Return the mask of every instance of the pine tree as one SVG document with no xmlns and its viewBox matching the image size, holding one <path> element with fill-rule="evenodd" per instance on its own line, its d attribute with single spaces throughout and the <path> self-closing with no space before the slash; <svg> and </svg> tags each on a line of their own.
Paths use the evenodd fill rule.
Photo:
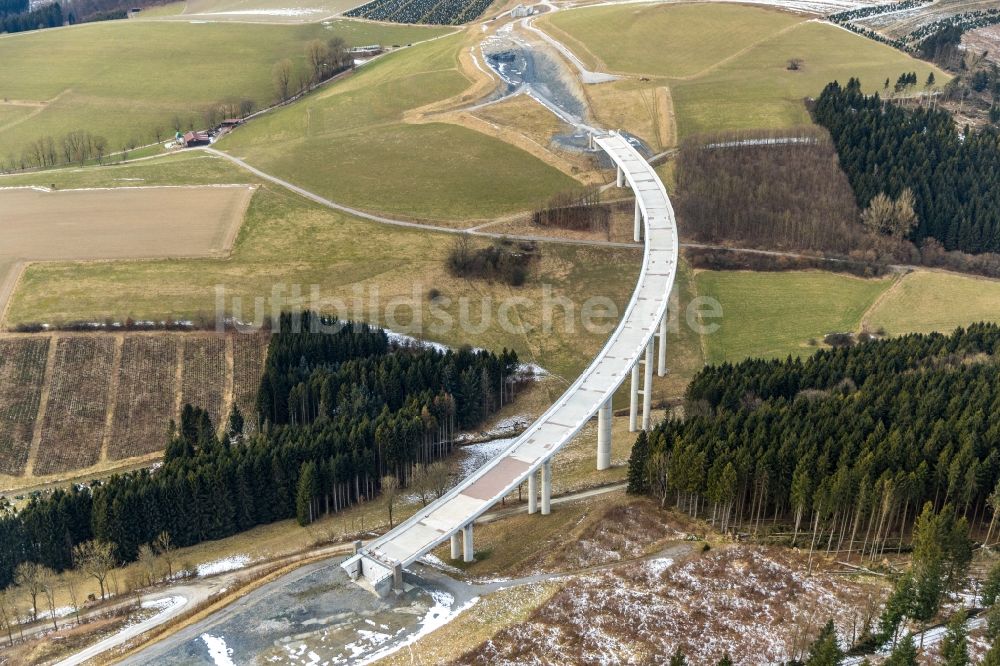
<svg viewBox="0 0 1000 666">
<path fill-rule="evenodd" d="M 980 666 L 1000 666 L 1000 640 L 992 644 L 980 663 Z"/>
<path fill-rule="evenodd" d="M 627 492 L 631 494 L 646 494 L 649 490 L 649 485 L 647 471 L 647 467 L 650 451 L 648 436 L 645 431 L 641 431 L 633 445 L 628 464 L 628 481 Z"/>
<path fill-rule="evenodd" d="M 941 666 L 968 666 L 970 662 L 968 652 L 968 645 L 966 631 L 966 621 L 967 617 L 964 611 L 959 611 L 953 615 L 948 624 L 947 630 L 941 644 Z"/>
<path fill-rule="evenodd" d="M 303 526 L 310 524 L 314 520 L 313 511 L 313 502 L 318 490 L 317 468 L 315 462 L 307 462 L 302 464 L 299 477 L 296 496 L 296 517 L 299 524 Z"/>
<path fill-rule="evenodd" d="M 226 433 L 230 441 L 237 441 L 243 435 L 244 427 L 244 418 L 238 406 L 234 404 L 230 413 L 227 425 Z"/>
<path fill-rule="evenodd" d="M 917 647 L 913 635 L 909 633 L 902 639 L 901 639 L 891 653 L 889 657 L 883 664 L 883 666 L 917 666 Z"/>
<path fill-rule="evenodd" d="M 669 666 L 687 666 L 687 662 L 686 658 L 679 645 L 671 657 L 669 662 Z"/>
<path fill-rule="evenodd" d="M 811 646 L 805 664 L 809 666 L 837 666 L 845 656 L 839 646 L 835 627 L 831 618 L 820 632 L 817 638 Z"/>
<path fill-rule="evenodd" d="M 728 652 L 726 652 L 721 659 L 717 662 L 717 666 L 733 666 L 733 662 Z"/>
<path fill-rule="evenodd" d="M 984 606 L 991 606 L 995 603 L 1000 592 L 1000 560 L 992 565 L 988 573 L 982 588 L 981 596 L 981 600 Z"/>
</svg>

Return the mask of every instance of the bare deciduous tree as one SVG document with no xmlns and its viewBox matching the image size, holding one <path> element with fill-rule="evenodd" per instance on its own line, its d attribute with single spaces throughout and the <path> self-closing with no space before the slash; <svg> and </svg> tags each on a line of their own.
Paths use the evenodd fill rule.
<svg viewBox="0 0 1000 666">
<path fill-rule="evenodd" d="M 328 45 L 320 40 L 312 40 L 307 43 L 305 48 L 307 61 L 311 71 L 313 85 L 320 83 L 326 78 L 328 72 L 331 68 L 330 58 L 331 54 Z"/>
<path fill-rule="evenodd" d="M 432 490 L 436 498 L 442 497 L 447 490 L 449 485 L 450 476 L 448 468 L 444 462 L 439 461 L 429 465 L 427 469 L 428 485 Z"/>
<path fill-rule="evenodd" d="M 115 565 L 112 544 L 97 540 L 91 540 L 79 544 L 73 548 L 73 560 L 78 569 L 98 581 L 100 588 L 102 601 L 106 596 L 105 581 Z"/>
<path fill-rule="evenodd" d="M 143 578 L 145 585 L 152 585 L 156 579 L 158 560 L 157 556 L 151 544 L 144 544 L 139 547 L 137 560 L 143 574 Z"/>
<path fill-rule="evenodd" d="M 0 627 L 7 633 L 9 645 L 13 645 L 13 628 L 17 614 L 12 592 L 8 589 L 2 589 L 0 592 Z"/>
<path fill-rule="evenodd" d="M 292 80 L 293 66 L 291 60 L 287 59 L 276 62 L 272 69 L 272 76 L 277 95 L 280 101 L 284 101 L 288 99 Z"/>
<path fill-rule="evenodd" d="M 400 492 L 400 484 L 398 479 L 392 475 L 386 475 L 381 480 L 381 484 L 382 494 L 387 504 L 390 528 L 392 528 L 394 523 L 393 521 L 394 507 Z"/>
<path fill-rule="evenodd" d="M 176 549 L 168 532 L 162 531 L 156 538 L 153 543 L 153 547 L 156 554 L 161 557 L 167 566 L 167 580 L 173 577 L 173 565 L 176 558 Z"/>
<path fill-rule="evenodd" d="M 873 233 L 888 235 L 898 239 L 906 238 L 917 222 L 917 218 L 914 208 L 914 196 L 911 190 L 905 189 L 895 201 L 884 193 L 880 193 L 873 197 L 868 206 L 862 213 L 862 221 L 866 228 Z"/>
<path fill-rule="evenodd" d="M 58 627 L 56 613 L 55 596 L 59 582 L 59 578 L 53 570 L 43 566 L 40 572 L 40 579 L 44 595 L 46 600 L 54 630 L 58 631 Z"/>
<path fill-rule="evenodd" d="M 43 591 L 43 566 L 35 562 L 27 561 L 18 565 L 15 571 L 14 581 L 17 586 L 25 591 L 30 596 L 32 607 L 32 621 L 36 621 L 38 617 L 38 607 L 37 603 L 39 594 Z"/>
</svg>

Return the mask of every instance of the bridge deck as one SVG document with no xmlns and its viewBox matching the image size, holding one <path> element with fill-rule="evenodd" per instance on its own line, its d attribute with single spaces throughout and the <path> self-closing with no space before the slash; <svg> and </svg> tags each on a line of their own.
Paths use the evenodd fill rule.
<svg viewBox="0 0 1000 666">
<path fill-rule="evenodd" d="M 367 546 L 342 565 L 350 571 L 360 566 L 360 573 L 374 585 L 392 574 L 392 567 L 399 563 L 405 568 L 470 523 L 512 491 L 574 437 L 618 388 L 644 352 L 665 313 L 677 266 L 678 242 L 674 214 L 664 187 L 654 170 L 622 136 L 613 134 L 595 138 L 596 142 L 624 172 L 625 178 L 634 191 L 643 215 L 645 244 L 642 268 L 635 291 L 619 324 L 593 362 L 557 401 L 501 454 L 486 464 L 442 497 Z"/>
</svg>

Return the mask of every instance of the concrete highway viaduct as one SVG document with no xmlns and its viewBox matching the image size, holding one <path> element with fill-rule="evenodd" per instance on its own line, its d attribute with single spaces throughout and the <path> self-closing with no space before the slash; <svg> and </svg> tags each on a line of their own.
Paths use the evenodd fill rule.
<svg viewBox="0 0 1000 666">
<path fill-rule="evenodd" d="M 477 518 L 528 479 L 528 513 L 550 514 L 553 456 L 573 439 L 596 413 L 598 420 L 597 469 L 610 468 L 611 454 L 612 397 L 625 380 L 630 381 L 629 431 L 651 428 L 651 391 L 654 363 L 660 376 L 665 375 L 667 304 L 676 274 L 678 255 L 678 238 L 674 213 L 663 184 L 652 167 L 622 135 L 613 132 L 594 137 L 594 141 L 616 164 L 618 187 L 630 186 L 635 195 L 634 237 L 637 242 L 645 240 L 642 267 L 635 290 L 619 324 L 595 359 L 557 401 L 503 452 L 442 496 L 384 535 L 362 547 L 341 565 L 355 581 L 363 579 L 381 596 L 402 587 L 404 569 L 449 539 L 452 559 L 474 560 L 473 525 Z"/>
</svg>

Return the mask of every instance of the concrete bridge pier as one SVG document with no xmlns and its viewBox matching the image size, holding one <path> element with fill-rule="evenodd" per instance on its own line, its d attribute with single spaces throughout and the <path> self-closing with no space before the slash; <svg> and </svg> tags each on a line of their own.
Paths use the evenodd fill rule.
<svg viewBox="0 0 1000 666">
<path fill-rule="evenodd" d="M 639 377 L 639 360 L 633 366 L 631 370 L 630 404 L 629 421 L 629 432 L 633 432 L 637 431 L 638 417 Z"/>
<path fill-rule="evenodd" d="M 613 397 L 609 397 L 607 401 L 598 409 L 598 431 L 597 470 L 607 470 L 611 465 L 612 416 L 613 418 L 612 403 Z"/>
<path fill-rule="evenodd" d="M 551 511 L 552 466 L 551 467 L 551 458 L 544 462 L 541 469 L 542 482 L 541 515 L 549 515 Z"/>
<path fill-rule="evenodd" d="M 658 366 L 657 371 L 658 376 L 663 377 L 666 373 L 666 355 L 667 333 L 668 311 L 665 311 L 660 323 L 659 328 Z"/>
<path fill-rule="evenodd" d="M 528 513 L 533 514 L 537 512 L 537 506 L 538 492 L 537 483 L 538 471 L 532 471 L 528 478 Z"/>
<path fill-rule="evenodd" d="M 467 563 L 474 561 L 473 530 L 473 523 L 471 522 L 462 528 L 463 546 L 463 561 Z"/>
<path fill-rule="evenodd" d="M 652 389 L 653 369 L 654 341 L 651 337 L 646 347 L 644 371 L 643 393 L 643 403 L 642 426 L 642 430 L 649 430 L 651 422 L 651 411 Z"/>
<path fill-rule="evenodd" d="M 404 591 L 403 576 L 403 569 L 401 564 L 397 563 L 393 567 L 393 573 L 392 590 L 395 592 L 400 592 Z"/>
<path fill-rule="evenodd" d="M 624 187 L 624 182 L 625 182 L 623 169 L 619 166 L 617 166 L 616 177 L 616 187 L 620 188 Z"/>
<path fill-rule="evenodd" d="M 461 556 L 461 550 L 462 546 L 460 533 L 458 532 L 452 534 L 450 540 L 450 556 L 452 560 L 458 560 Z"/>
<path fill-rule="evenodd" d="M 642 214 L 638 198 L 637 198 L 635 203 L 634 216 L 634 241 L 639 243 L 642 239 Z"/>
</svg>

